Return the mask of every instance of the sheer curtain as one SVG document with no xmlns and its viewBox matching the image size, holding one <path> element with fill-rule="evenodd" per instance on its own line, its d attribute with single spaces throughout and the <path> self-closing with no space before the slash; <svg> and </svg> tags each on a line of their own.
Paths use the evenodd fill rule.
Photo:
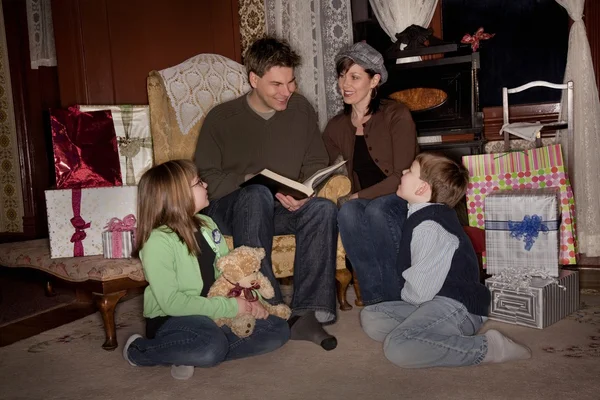
<svg viewBox="0 0 600 400">
<path fill-rule="evenodd" d="M 267 28 L 267 34 L 286 39 L 290 44 L 302 57 L 302 65 L 296 69 L 296 76 L 298 83 L 298 91 L 308 99 L 315 108 L 318 115 L 320 128 L 323 129 L 329 119 L 338 113 L 342 106 L 342 101 L 337 86 L 337 78 L 335 68 L 334 57 L 341 48 L 352 43 L 352 22 L 350 0 L 265 0 L 265 16 Z"/>
<path fill-rule="evenodd" d="M 582 19 L 585 0 L 555 0 L 565 8 L 574 22 L 570 30 L 567 63 L 564 79 L 565 83 L 571 79 L 574 83 L 574 137 L 567 137 L 566 132 L 561 132 L 560 138 L 574 190 L 577 221 L 577 231 L 579 247 L 579 251 L 589 257 L 600 256 L 600 185 L 597 180 L 600 173 L 600 104 L 589 43 L 587 38 L 586 29 Z M 561 102 L 561 117 L 566 119 L 566 92 Z"/>
<path fill-rule="evenodd" d="M 41 66 L 57 66 L 55 47 L 51 7 L 51 0 L 26 0 L 27 11 L 30 55 L 31 69 L 37 69 Z"/>
<path fill-rule="evenodd" d="M 373 11 L 382 28 L 388 35 L 394 43 L 397 41 L 395 35 L 403 31 L 408 27 L 413 24 L 424 27 L 428 27 L 433 16 L 438 0 L 370 0 Z M 400 59 L 404 62 L 418 61 L 421 57 L 408 57 L 410 58 Z M 439 35 L 441 32 L 435 32 Z"/>
</svg>

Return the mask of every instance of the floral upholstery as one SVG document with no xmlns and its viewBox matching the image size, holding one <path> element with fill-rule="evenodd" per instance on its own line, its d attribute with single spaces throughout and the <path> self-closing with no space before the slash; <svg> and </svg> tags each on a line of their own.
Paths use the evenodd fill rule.
<svg viewBox="0 0 600 400">
<path fill-rule="evenodd" d="M 66 281 L 77 282 L 82 282 L 90 280 L 105 281 L 123 278 L 129 278 L 136 281 L 144 281 L 144 276 L 140 261 L 136 259 L 106 259 L 101 256 L 93 256 L 50 259 L 50 248 L 48 238 L 29 241 L 0 244 L 0 265 L 7 267 L 25 267 L 37 269 L 51 274 Z"/>
<path fill-rule="evenodd" d="M 213 106 L 244 94 L 249 90 L 246 73 L 243 66 L 230 59 L 213 54 L 200 54 L 176 66 L 160 71 L 151 71 L 147 81 L 147 86 L 150 110 L 150 118 L 155 164 L 178 158 L 193 158 L 198 135 L 205 116 Z M 272 256 L 273 269 L 277 278 L 292 276 L 295 250 L 295 239 L 293 235 L 274 236 Z M 350 193 L 351 187 L 349 179 L 341 174 L 331 178 L 316 195 L 337 202 L 338 198 Z M 345 270 L 345 252 L 338 237 L 336 270 Z M 232 247 L 232 238 L 226 236 L 229 246 Z"/>
</svg>

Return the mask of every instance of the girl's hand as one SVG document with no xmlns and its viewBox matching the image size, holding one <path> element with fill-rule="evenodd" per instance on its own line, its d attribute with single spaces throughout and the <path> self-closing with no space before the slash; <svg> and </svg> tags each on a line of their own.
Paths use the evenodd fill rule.
<svg viewBox="0 0 600 400">
<path fill-rule="evenodd" d="M 251 303 L 240 297 L 235 297 L 236 301 L 238 305 L 238 312 L 236 316 L 238 316 L 244 314 L 251 314 L 252 312 L 252 308 Z"/>
<path fill-rule="evenodd" d="M 252 310 L 251 314 L 257 319 L 266 319 L 269 315 L 267 310 L 265 308 L 260 302 L 261 301 L 257 301 L 249 303 L 252 309 Z"/>
</svg>

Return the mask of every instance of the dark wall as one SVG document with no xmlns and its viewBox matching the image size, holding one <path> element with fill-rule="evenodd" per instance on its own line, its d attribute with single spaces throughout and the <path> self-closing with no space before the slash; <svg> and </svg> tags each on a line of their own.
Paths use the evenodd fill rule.
<svg viewBox="0 0 600 400">
<path fill-rule="evenodd" d="M 530 81 L 539 80 L 562 83 L 566 65 L 569 31 L 569 17 L 565 9 L 553 0 L 442 0 L 442 15 L 444 40 L 459 42 L 465 33 L 473 34 L 479 27 L 484 27 L 486 32 L 497 34 L 492 39 L 481 42 L 480 54 L 481 58 L 480 83 L 480 102 L 483 107 L 498 106 L 502 104 L 501 88 L 519 86 Z M 518 104 L 560 101 L 561 92 L 547 89 L 533 89 L 521 94 L 510 95 L 510 104 Z"/>
<path fill-rule="evenodd" d="M 177 64 L 200 53 L 217 53 L 237 61 L 241 61 L 240 48 L 238 4 L 236 0 L 52 0 L 52 8 L 62 105 L 83 104 L 147 104 L 146 79 L 150 71 L 163 69 Z"/>
</svg>

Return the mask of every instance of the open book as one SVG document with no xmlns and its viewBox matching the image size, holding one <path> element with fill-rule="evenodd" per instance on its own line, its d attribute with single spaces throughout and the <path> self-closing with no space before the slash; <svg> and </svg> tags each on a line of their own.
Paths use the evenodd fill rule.
<svg viewBox="0 0 600 400">
<path fill-rule="evenodd" d="M 297 199 L 303 199 L 311 196 L 315 193 L 315 189 L 327 178 L 331 175 L 341 166 L 347 161 L 343 160 L 333 165 L 319 170 L 303 182 L 301 183 L 285 177 L 274 172 L 268 169 L 264 169 L 251 177 L 240 185 L 242 187 L 249 185 L 257 184 L 265 186 L 269 188 L 273 194 L 278 193 L 291 196 Z"/>
</svg>

